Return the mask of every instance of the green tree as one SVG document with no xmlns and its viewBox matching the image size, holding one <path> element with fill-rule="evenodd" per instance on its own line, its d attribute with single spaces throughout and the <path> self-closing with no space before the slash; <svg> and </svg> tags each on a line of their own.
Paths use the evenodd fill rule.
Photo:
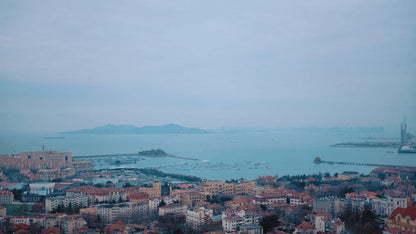
<svg viewBox="0 0 416 234">
<path fill-rule="evenodd" d="M 158 208 L 159 207 L 162 207 L 166 205 L 167 205 L 165 201 L 163 199 L 159 204 Z"/>
<path fill-rule="evenodd" d="M 273 231 L 274 228 L 279 226 L 279 222 L 278 217 L 277 215 L 272 215 L 268 216 L 265 216 L 261 219 L 260 224 L 263 228 L 263 233 L 267 233 L 268 232 Z"/>
</svg>

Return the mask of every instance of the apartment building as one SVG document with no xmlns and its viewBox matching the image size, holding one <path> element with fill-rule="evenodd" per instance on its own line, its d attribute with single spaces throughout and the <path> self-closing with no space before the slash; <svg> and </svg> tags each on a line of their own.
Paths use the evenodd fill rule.
<svg viewBox="0 0 416 234">
<path fill-rule="evenodd" d="M 260 216 L 258 212 L 253 210 L 235 210 L 229 209 L 222 212 L 222 223 L 223 231 L 228 232 L 234 232 L 238 230 L 240 228 L 244 226 L 258 226 L 259 224 Z"/>
<path fill-rule="evenodd" d="M 31 194 L 35 194 L 43 196 L 45 196 L 53 192 L 54 191 L 55 183 L 31 183 L 30 185 L 29 183 L 30 192 Z"/>
<path fill-rule="evenodd" d="M 60 223 L 60 227 L 62 232 L 63 230 L 63 233 L 73 234 L 74 233 L 78 233 L 78 230 L 86 226 L 87 223 L 84 218 L 81 217 L 81 215 L 77 214 L 73 215 L 67 215 L 61 218 Z"/>
<path fill-rule="evenodd" d="M 101 205 L 97 206 L 97 211 L 98 215 L 102 218 L 103 222 L 107 224 L 109 223 L 113 223 L 121 219 L 127 219 L 136 216 L 141 216 L 148 215 L 148 204 L 143 204 L 128 202 L 124 202 L 126 203 L 114 204 L 109 204 Z"/>
<path fill-rule="evenodd" d="M 198 191 L 192 190 L 185 189 L 187 190 L 177 189 L 172 190 L 172 188 L 170 194 L 174 196 L 178 196 L 180 201 L 184 204 L 188 206 L 188 207 L 192 207 L 199 202 L 202 201 L 206 200 L 207 193 L 203 193 Z"/>
<path fill-rule="evenodd" d="M 0 190 L 0 204 L 11 204 L 13 202 L 14 198 L 14 196 L 12 192 L 7 190 Z"/>
<path fill-rule="evenodd" d="M 201 182 L 200 187 L 201 191 L 210 195 L 218 195 L 220 194 L 228 196 L 243 195 L 248 194 L 249 190 L 249 187 L 255 186 L 257 182 L 253 181 L 236 183 L 230 183 L 223 181 L 205 181 Z"/>
<path fill-rule="evenodd" d="M 126 200 L 128 191 L 126 189 L 116 188 L 99 188 L 92 186 L 79 186 L 81 187 L 72 188 L 67 190 L 67 196 L 69 196 L 79 194 L 84 194 L 89 196 L 89 200 L 91 204 L 97 204 L 101 202 L 117 202 L 121 200 Z"/>
<path fill-rule="evenodd" d="M 56 228 L 60 229 L 61 233 L 70 233 L 68 234 L 78 233 L 78 230 L 86 226 L 86 220 L 82 218 L 83 217 L 79 214 L 70 215 L 59 213 L 55 214 L 48 214 L 45 218 L 45 229 L 53 229 L 57 230 Z"/>
<path fill-rule="evenodd" d="M 191 228 L 195 230 L 197 230 L 203 225 L 211 223 L 211 219 L 213 215 L 213 210 L 202 207 L 199 207 L 192 210 L 187 210 L 186 213 L 186 224 Z"/>
<path fill-rule="evenodd" d="M 165 196 L 157 198 L 150 199 L 148 200 L 149 208 L 149 212 L 150 214 L 154 214 L 158 212 L 158 208 L 162 201 L 164 201 L 165 205 L 173 204 L 174 203 L 178 203 L 179 201 L 180 200 L 178 195 L 173 195 L 169 196 Z"/>
<path fill-rule="evenodd" d="M 6 207 L 5 207 L 1 205 L 0 206 L 0 218 L 3 217 L 5 217 L 7 215 L 7 211 Z"/>
<path fill-rule="evenodd" d="M 186 205 L 179 203 L 173 203 L 175 204 L 170 204 L 165 206 L 159 207 L 159 216 L 163 216 L 170 213 L 179 214 L 186 214 L 187 209 L 187 205 Z"/>
<path fill-rule="evenodd" d="M 373 213 L 377 216 L 382 217 L 388 217 L 393 211 L 393 202 L 388 200 L 384 198 L 381 198 L 377 199 L 373 199 L 371 202 L 371 209 Z"/>
<path fill-rule="evenodd" d="M 63 208 L 67 208 L 71 206 L 72 209 L 77 208 L 83 208 L 88 206 L 89 197 L 88 195 L 80 194 L 76 194 L 74 195 L 64 196 L 50 197 L 46 198 L 45 203 L 45 208 L 46 212 L 50 212 L 56 209 L 60 206 Z"/>
</svg>

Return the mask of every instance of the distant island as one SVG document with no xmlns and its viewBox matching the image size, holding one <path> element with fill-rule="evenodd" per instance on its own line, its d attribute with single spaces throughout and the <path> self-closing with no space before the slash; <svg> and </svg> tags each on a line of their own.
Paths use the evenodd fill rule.
<svg viewBox="0 0 416 234">
<path fill-rule="evenodd" d="M 137 155 L 139 156 L 154 157 L 168 157 L 180 159 L 193 160 L 199 160 L 195 158 L 194 158 L 178 156 L 169 154 L 164 151 L 160 149 L 153 149 L 151 150 L 147 150 L 139 152 L 138 153 Z"/>
<path fill-rule="evenodd" d="M 158 157 L 169 156 L 169 154 L 168 154 L 164 151 L 160 149 L 151 149 L 153 150 L 148 150 L 139 152 L 138 155 L 143 156 L 153 156 Z"/>
<path fill-rule="evenodd" d="M 157 126 L 149 126 L 139 127 L 132 125 L 117 125 L 109 124 L 107 125 L 90 129 L 80 129 L 82 130 L 64 132 L 64 134 L 89 134 L 104 135 L 106 134 L 111 135 L 134 134 L 206 134 L 210 132 L 202 129 L 196 128 L 189 128 L 176 124 L 169 124 Z"/>
</svg>

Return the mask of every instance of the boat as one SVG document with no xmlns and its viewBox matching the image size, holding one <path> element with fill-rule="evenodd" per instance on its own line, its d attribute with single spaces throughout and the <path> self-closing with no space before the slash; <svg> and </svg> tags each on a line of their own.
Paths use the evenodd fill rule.
<svg viewBox="0 0 416 234">
<path fill-rule="evenodd" d="M 416 145 L 401 145 L 398 149 L 398 153 L 416 153 Z"/>
</svg>

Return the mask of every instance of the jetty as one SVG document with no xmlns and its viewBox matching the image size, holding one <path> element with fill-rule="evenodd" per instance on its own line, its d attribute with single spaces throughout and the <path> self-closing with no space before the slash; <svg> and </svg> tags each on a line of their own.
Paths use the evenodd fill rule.
<svg viewBox="0 0 416 234">
<path fill-rule="evenodd" d="M 317 164 L 324 163 L 332 165 L 334 164 L 349 165 L 365 166 L 380 167 L 395 167 L 400 168 L 398 167 L 405 168 L 416 168 L 416 166 L 412 166 L 406 165 L 407 166 L 401 165 L 397 165 L 381 164 L 369 163 L 351 162 L 347 162 L 331 161 L 327 161 L 323 160 L 319 157 L 316 157 L 313 162 Z"/>
<path fill-rule="evenodd" d="M 99 158 L 108 157 L 113 157 L 132 156 L 151 157 L 167 157 L 180 159 L 191 160 L 197 161 L 199 159 L 195 158 L 185 157 L 168 154 L 162 156 L 144 155 L 137 153 L 117 153 L 115 154 L 109 154 L 91 155 L 78 155 L 72 156 L 72 158 L 77 159 Z"/>
</svg>

